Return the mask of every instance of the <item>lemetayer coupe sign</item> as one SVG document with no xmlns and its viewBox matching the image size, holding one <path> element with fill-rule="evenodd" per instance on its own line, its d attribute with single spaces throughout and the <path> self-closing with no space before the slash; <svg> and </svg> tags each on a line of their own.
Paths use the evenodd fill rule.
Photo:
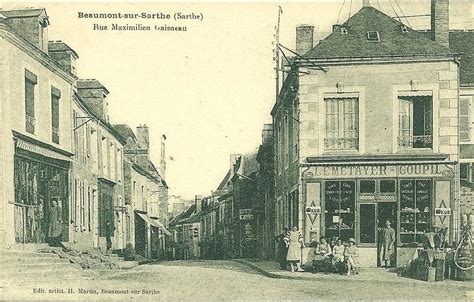
<svg viewBox="0 0 474 302">
<path fill-rule="evenodd" d="M 320 166 L 313 166 L 303 175 L 307 178 L 315 177 L 318 178 L 331 178 L 335 177 L 340 178 L 367 177 L 407 177 L 416 176 L 429 177 L 433 176 L 446 177 L 453 177 L 453 168 L 448 164 L 400 164 L 396 165 L 342 165 Z"/>
</svg>

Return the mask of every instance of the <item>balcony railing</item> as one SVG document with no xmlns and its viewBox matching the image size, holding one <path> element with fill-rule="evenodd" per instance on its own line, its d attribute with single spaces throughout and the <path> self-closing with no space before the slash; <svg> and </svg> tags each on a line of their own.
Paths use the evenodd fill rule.
<svg viewBox="0 0 474 302">
<path fill-rule="evenodd" d="M 406 148 L 432 148 L 432 135 L 422 135 L 418 136 L 404 136 L 398 137 L 398 143 L 399 147 Z"/>
<path fill-rule="evenodd" d="M 35 127 L 36 121 L 34 117 L 27 115 L 26 116 L 26 132 L 34 134 L 35 132 Z"/>
<path fill-rule="evenodd" d="M 52 141 L 55 143 L 59 143 L 60 135 L 60 129 L 56 128 L 57 127 L 52 127 Z"/>
<path fill-rule="evenodd" d="M 358 137 L 355 137 L 351 138 L 328 138 L 324 139 L 324 143 L 325 149 L 332 150 L 357 150 L 359 146 L 359 144 L 358 146 L 359 141 Z"/>
</svg>

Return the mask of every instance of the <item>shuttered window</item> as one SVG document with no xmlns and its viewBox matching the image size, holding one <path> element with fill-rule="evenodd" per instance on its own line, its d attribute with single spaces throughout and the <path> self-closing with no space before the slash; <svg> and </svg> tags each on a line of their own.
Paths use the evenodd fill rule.
<svg viewBox="0 0 474 302">
<path fill-rule="evenodd" d="M 469 116 L 470 112 L 470 98 L 468 97 L 461 97 L 460 100 L 460 108 L 459 112 L 460 116 L 459 124 L 460 130 L 460 141 L 462 142 L 466 142 L 470 140 L 470 120 Z"/>
<path fill-rule="evenodd" d="M 357 150 L 358 148 L 358 98 L 325 98 L 326 114 L 326 136 L 324 141 L 326 149 L 337 149 L 348 150 L 352 149 Z"/>
</svg>

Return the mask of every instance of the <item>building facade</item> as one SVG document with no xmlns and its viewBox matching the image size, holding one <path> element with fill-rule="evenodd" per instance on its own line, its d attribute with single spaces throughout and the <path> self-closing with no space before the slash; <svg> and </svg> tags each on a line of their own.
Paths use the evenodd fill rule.
<svg viewBox="0 0 474 302">
<path fill-rule="evenodd" d="M 16 243 L 40 243 L 69 240 L 69 175 L 72 154 L 72 122 L 71 117 L 73 88 L 77 77 L 66 70 L 48 53 L 48 41 L 47 36 L 49 21 L 45 9 L 28 9 L 26 10 L 0 11 L 0 67 L 2 71 L 0 78 L 1 119 L 0 124 L 0 176 L 2 185 L 0 185 L 0 212 L 2 216 L 0 224 L 0 236 L 7 247 Z"/>
<path fill-rule="evenodd" d="M 146 258 L 157 259 L 165 259 L 166 237 L 171 234 L 166 227 L 168 223 L 167 212 L 167 201 L 168 195 L 166 182 L 162 178 L 150 159 L 149 150 L 149 128 L 145 125 L 137 127 L 136 134 L 126 125 L 123 124 L 114 126 L 126 139 L 126 144 L 124 150 L 126 158 L 124 162 L 124 171 L 125 203 L 126 207 L 125 216 L 125 229 L 126 245 L 134 250 L 136 254 Z"/>
<path fill-rule="evenodd" d="M 257 256 L 264 259 L 273 259 L 275 255 L 276 244 L 275 233 L 280 230 L 275 230 L 275 205 L 274 182 L 274 177 L 273 126 L 270 124 L 265 124 L 262 133 L 262 143 L 259 147 L 256 159 L 258 163 L 258 171 L 256 177 L 256 183 L 257 187 L 256 192 L 256 202 L 253 208 L 256 220 L 257 236 Z"/>
<path fill-rule="evenodd" d="M 297 50 L 299 54 L 288 68 L 289 72 L 273 110 L 275 141 L 275 176 L 277 231 L 286 226 L 296 226 L 301 230 L 306 244 L 316 241 L 323 235 L 333 240 L 355 238 L 360 249 L 361 266 L 376 266 L 379 243 L 377 228 L 388 219 L 396 229 L 396 266 L 405 266 L 412 257 L 416 247 L 422 245 L 424 233 L 444 229 L 447 233 L 449 243 L 456 239 L 459 220 L 459 125 L 459 66 L 456 55 L 444 44 L 448 33 L 448 20 L 438 19 L 435 25 L 436 34 L 433 41 L 372 7 L 366 5 L 342 25 L 335 25 L 331 34 L 314 47 L 312 41 L 312 27 L 304 26 L 297 29 Z M 445 15 L 448 7 L 444 1 L 436 1 L 433 8 Z"/>
</svg>

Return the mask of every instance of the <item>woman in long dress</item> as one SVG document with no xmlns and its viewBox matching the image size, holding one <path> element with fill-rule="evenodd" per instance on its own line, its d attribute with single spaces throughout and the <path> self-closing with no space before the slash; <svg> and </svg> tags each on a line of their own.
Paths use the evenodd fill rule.
<svg viewBox="0 0 474 302">
<path fill-rule="evenodd" d="M 301 234 L 295 225 L 290 232 L 288 232 L 284 239 L 286 244 L 288 247 L 288 251 L 286 259 L 290 264 L 291 268 L 291 272 L 294 272 L 294 266 L 296 263 L 297 269 L 300 272 L 305 271 L 301 267 L 301 248 L 305 246 Z"/>
</svg>

